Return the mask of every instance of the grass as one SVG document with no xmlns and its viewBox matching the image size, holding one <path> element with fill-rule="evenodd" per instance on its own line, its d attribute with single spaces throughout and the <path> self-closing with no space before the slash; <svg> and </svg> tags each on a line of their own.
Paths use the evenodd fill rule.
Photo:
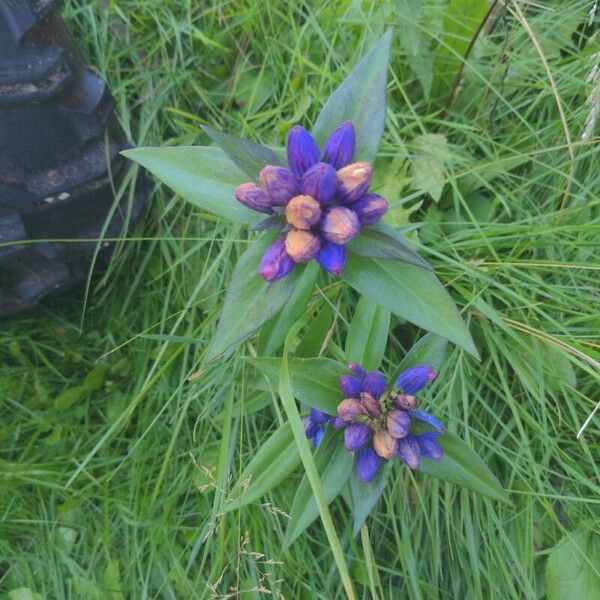
<svg viewBox="0 0 600 600">
<path fill-rule="evenodd" d="M 424 223 L 415 240 L 459 304 L 481 351 L 481 363 L 454 349 L 427 400 L 441 418 L 477 450 L 510 492 L 514 507 L 504 506 L 400 468 L 359 538 L 349 537 L 351 519 L 341 498 L 330 507 L 358 597 L 427 599 L 541 599 L 545 597 L 544 571 L 549 551 L 581 522 L 598 519 L 600 505 L 598 419 L 594 417 L 580 437 L 576 435 L 599 399 L 598 206 L 597 138 L 582 142 L 589 88 L 585 81 L 598 45 L 577 37 L 593 3 L 588 1 L 521 3 L 521 15 L 511 9 L 478 41 L 465 67 L 466 83 L 448 112 L 428 100 L 408 66 L 407 50 L 396 35 L 389 88 L 387 126 L 379 161 L 380 183 L 392 201 L 396 220 Z M 251 341 L 225 362 L 203 365 L 203 352 L 214 331 L 222 294 L 249 234 L 199 212 L 161 188 L 154 193 L 145 227 L 120 245 L 108 275 L 94 282 L 87 297 L 82 290 L 2 324 L 0 331 L 0 592 L 26 588 L 44 598 L 343 598 L 344 594 L 323 526 L 316 522 L 286 553 L 281 550 L 289 508 L 301 473 L 257 504 L 220 516 L 218 503 L 257 448 L 284 417 L 278 401 L 258 403 L 243 383 L 251 373 L 242 358 L 256 351 Z M 94 3 L 72 0 L 66 6 L 67 21 L 83 51 L 110 82 L 121 121 L 136 145 L 209 143 L 198 127 L 205 123 L 266 143 L 281 144 L 292 122 L 312 123 L 322 101 L 386 26 L 417 29 L 428 40 L 441 40 L 445 1 L 429 0 L 420 24 L 406 24 L 395 2 L 333 2 L 132 0 Z M 407 156 L 417 151 L 420 134 L 443 134 L 445 192 L 437 205 L 411 184 Z M 326 355 L 340 356 L 356 297 L 335 283 L 314 293 L 310 309 L 336 308 L 339 316 Z M 390 371 L 421 332 L 394 321 L 384 365 Z M 83 393 L 64 392 L 83 385 Z"/>
</svg>

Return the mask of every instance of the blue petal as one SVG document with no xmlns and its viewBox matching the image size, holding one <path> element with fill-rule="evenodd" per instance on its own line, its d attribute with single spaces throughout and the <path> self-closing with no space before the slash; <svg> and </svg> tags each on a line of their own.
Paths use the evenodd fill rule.
<svg viewBox="0 0 600 600">
<path fill-rule="evenodd" d="M 324 425 L 329 422 L 331 416 L 320 410 L 315 408 L 311 408 L 310 417 L 313 421 L 319 425 Z"/>
<path fill-rule="evenodd" d="M 378 371 L 368 372 L 363 381 L 364 391 L 369 393 L 373 398 L 378 399 L 382 395 L 385 390 L 387 386 L 387 381 L 385 376 L 380 372 Z"/>
<path fill-rule="evenodd" d="M 400 374 L 395 383 L 395 387 L 402 390 L 406 394 L 414 394 L 418 392 L 437 376 L 436 371 L 429 365 L 422 364 L 424 365 L 417 365 L 406 370 Z"/>
<path fill-rule="evenodd" d="M 288 164 L 290 169 L 298 179 L 309 169 L 319 161 L 320 153 L 318 145 L 312 135 L 302 126 L 296 125 L 290 131 L 288 137 L 287 148 Z"/>
<path fill-rule="evenodd" d="M 356 377 L 351 375 L 342 375 L 339 380 L 340 384 L 340 388 L 345 398 L 360 398 L 360 394 L 363 390 L 363 385 L 361 381 Z"/>
<path fill-rule="evenodd" d="M 323 155 L 323 160 L 331 164 L 335 169 L 339 169 L 349 164 L 353 158 L 356 144 L 353 124 L 349 121 L 345 121 L 330 135 L 325 144 Z"/>
<path fill-rule="evenodd" d="M 418 469 L 420 466 L 420 459 L 421 455 L 420 446 L 414 436 L 409 436 L 398 440 L 398 456 L 402 462 L 412 469 Z"/>
<path fill-rule="evenodd" d="M 361 449 L 357 454 L 356 459 L 356 464 L 357 474 L 363 483 L 368 483 L 373 480 L 377 473 L 382 462 L 382 458 L 378 455 L 372 447 L 371 447 Z"/>
<path fill-rule="evenodd" d="M 445 429 L 442 423 L 431 414 L 423 410 L 419 409 L 416 409 L 409 412 L 411 417 L 421 421 L 433 427 L 439 431 L 439 432 L 443 432 Z"/>
<path fill-rule="evenodd" d="M 311 167 L 302 177 L 301 186 L 302 193 L 310 196 L 322 204 L 327 204 L 331 202 L 336 195 L 337 189 L 337 175 L 335 170 L 331 165 L 320 162 Z"/>
<path fill-rule="evenodd" d="M 356 363 L 349 363 L 348 365 L 348 369 L 354 373 L 361 381 L 363 380 L 367 373 L 365 369 L 360 365 Z"/>
<path fill-rule="evenodd" d="M 333 275 L 338 276 L 342 275 L 346 261 L 346 250 L 345 246 L 328 242 L 324 242 L 319 253 L 317 254 L 316 259 L 320 266 Z"/>
<path fill-rule="evenodd" d="M 316 430 L 313 440 L 313 444 L 314 448 L 317 448 L 320 444 L 322 440 L 325 433 L 325 429 L 326 428 L 322 427 Z"/>
<path fill-rule="evenodd" d="M 440 432 L 424 432 L 414 437 L 417 439 L 422 455 L 431 459 L 438 460 L 443 457 L 443 449 L 437 440 L 440 436 Z"/>
<path fill-rule="evenodd" d="M 305 433 L 307 438 L 311 439 L 315 436 L 316 430 L 316 425 L 313 420 L 309 417 L 304 417 L 302 421 Z"/>
<path fill-rule="evenodd" d="M 344 444 L 347 450 L 352 452 L 358 450 L 366 444 L 368 443 L 371 438 L 371 430 L 368 425 L 361 423 L 351 423 L 344 429 Z"/>
<path fill-rule="evenodd" d="M 280 237 L 266 249 L 261 260 L 258 271 L 262 278 L 270 282 L 277 280 L 287 275 L 292 271 L 296 264 L 288 254 L 285 248 L 285 238 Z"/>
</svg>

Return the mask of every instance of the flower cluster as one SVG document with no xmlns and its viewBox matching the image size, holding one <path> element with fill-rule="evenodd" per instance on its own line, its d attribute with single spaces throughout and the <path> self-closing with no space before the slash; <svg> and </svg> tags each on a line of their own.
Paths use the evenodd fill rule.
<svg viewBox="0 0 600 600">
<path fill-rule="evenodd" d="M 280 215 L 285 222 L 281 235 L 264 253 L 259 268 L 260 275 L 267 281 L 274 281 L 288 275 L 296 265 L 314 259 L 331 274 L 338 276 L 342 274 L 346 260 L 346 244 L 359 234 L 362 226 L 376 223 L 388 211 L 388 201 L 380 195 L 367 193 L 372 179 L 372 166 L 366 162 L 352 162 L 355 151 L 355 132 L 351 121 L 345 121 L 333 132 L 326 142 L 322 152 L 313 136 L 299 124 L 290 130 L 287 143 L 288 168 L 268 164 L 260 173 L 260 186 L 251 181 L 236 187 L 235 196 L 238 201 L 252 210 L 271 215 Z"/>
<path fill-rule="evenodd" d="M 375 477 L 383 460 L 398 458 L 411 469 L 419 469 L 421 457 L 440 459 L 444 453 L 437 439 L 444 430 L 443 425 L 433 416 L 419 408 L 415 394 L 437 376 L 436 372 L 428 365 L 418 365 L 408 369 L 400 374 L 391 390 L 387 390 L 388 385 L 385 376 L 379 371 L 367 372 L 359 365 L 352 363 L 349 367 L 353 374 L 340 377 L 340 388 L 345 398 L 338 406 L 338 416 L 332 416 L 313 409 L 304 422 L 307 436 L 312 439 L 315 446 L 319 443 L 328 422 L 338 429 L 344 429 L 344 443 L 347 450 L 356 453 L 356 466 L 358 475 L 363 482 L 368 483 Z"/>
</svg>

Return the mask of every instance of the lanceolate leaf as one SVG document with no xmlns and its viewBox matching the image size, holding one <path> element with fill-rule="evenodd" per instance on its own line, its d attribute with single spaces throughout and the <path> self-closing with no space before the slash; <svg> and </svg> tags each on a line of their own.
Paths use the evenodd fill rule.
<svg viewBox="0 0 600 600">
<path fill-rule="evenodd" d="M 273 165 L 288 166 L 283 158 L 268 147 L 224 133 L 207 126 L 201 127 L 211 138 L 227 155 L 235 165 L 247 175 L 251 179 L 257 179 L 259 174 L 263 167 L 269 164 Z"/>
<path fill-rule="evenodd" d="M 564 537 L 560 543 L 554 547 L 549 556 L 546 568 L 546 583 L 548 600 L 597 600 L 600 596 L 600 531 L 598 531 L 597 524 L 589 523 L 581 523 L 576 531 Z"/>
<path fill-rule="evenodd" d="M 422 459 L 421 468 L 422 472 L 459 485 L 479 494 L 500 501 L 511 504 L 507 494 L 495 476 L 472 448 L 454 434 L 446 431 L 438 440 L 444 451 L 444 456 L 441 460 Z"/>
<path fill-rule="evenodd" d="M 331 503 L 340 492 L 346 483 L 353 467 L 353 456 L 345 449 L 340 431 L 328 430 L 314 456 L 316 466 L 319 473 L 323 489 L 327 503 Z M 305 475 L 301 482 L 294 499 L 284 542 L 284 547 L 289 547 L 320 514 L 307 476 Z"/>
<path fill-rule="evenodd" d="M 299 465 L 301 460 L 289 423 L 286 423 L 274 432 L 253 457 L 244 469 L 238 481 L 233 488 L 226 501 L 223 510 L 227 512 L 256 501 L 285 480 Z"/>
<path fill-rule="evenodd" d="M 360 293 L 369 297 L 395 314 L 427 330 L 444 337 L 462 347 L 476 357 L 477 352 L 470 334 L 448 293 L 433 273 L 411 264 L 393 260 L 368 258 L 350 254 L 348 259 L 343 278 Z"/>
<path fill-rule="evenodd" d="M 371 162 L 375 159 L 385 124 L 387 76 L 391 47 L 392 31 L 388 30 L 372 49 L 365 55 L 337 89 L 332 94 L 323 107 L 313 127 L 313 134 L 321 145 L 335 128 L 346 119 L 352 121 L 355 127 L 357 146 L 356 159 Z"/>
<path fill-rule="evenodd" d="M 152 147 L 140 148 L 124 151 L 124 155 L 140 164 L 185 200 L 212 214 L 239 223 L 256 224 L 265 216 L 252 211 L 241 204 L 234 198 L 234 191 L 237 186 L 247 180 L 247 176 L 234 165 L 220 148 L 196 146 L 183 147 Z"/>
<path fill-rule="evenodd" d="M 302 276 L 304 266 L 297 266 L 290 276 L 271 283 L 264 281 L 257 273 L 258 264 L 265 249 L 274 239 L 273 235 L 266 234 L 251 245 L 238 261 L 225 296 L 223 308 L 213 340 L 207 352 L 207 360 L 212 360 L 230 348 L 240 344 L 254 333 L 281 309 L 290 298 L 298 281 Z"/>
<path fill-rule="evenodd" d="M 303 403 L 311 407 L 317 408 L 329 414 L 337 414 L 337 405 L 343 400 L 339 386 L 339 376 L 350 373 L 344 366 L 328 358 L 289 358 L 289 369 L 294 396 Z M 280 358 L 252 358 L 248 361 L 265 374 L 269 379 L 275 390 L 279 384 L 279 374 L 281 362 Z"/>
<path fill-rule="evenodd" d="M 355 469 L 353 467 L 350 478 L 353 520 L 353 536 L 357 535 L 381 496 L 391 473 L 393 463 L 389 461 L 384 461 L 379 470 L 375 478 L 367 484 L 363 483 L 358 476 Z"/>
<path fill-rule="evenodd" d="M 360 364 L 367 370 L 375 370 L 379 368 L 386 346 L 390 323 L 390 312 L 366 296 L 361 296 L 349 327 L 346 343 L 346 357 L 348 361 Z"/>
<path fill-rule="evenodd" d="M 362 256 L 374 258 L 394 259 L 412 264 L 432 271 L 432 268 L 427 261 L 418 255 L 407 243 L 404 239 L 401 234 L 382 224 L 376 226 L 364 228 L 359 236 L 352 241 L 348 246 L 349 252 Z"/>
<path fill-rule="evenodd" d="M 428 333 L 417 341 L 404 357 L 396 369 L 395 373 L 391 379 L 395 381 L 397 377 L 402 371 L 419 364 L 426 364 L 431 366 L 438 372 L 443 364 L 448 343 L 446 339 L 432 333 Z"/>
<path fill-rule="evenodd" d="M 271 356 L 275 354 L 282 345 L 289 328 L 290 324 L 296 322 L 303 314 L 312 294 L 316 280 L 319 274 L 319 267 L 316 261 L 311 261 L 306 266 L 289 300 L 283 307 L 262 329 L 259 337 L 258 350 L 261 355 Z"/>
</svg>

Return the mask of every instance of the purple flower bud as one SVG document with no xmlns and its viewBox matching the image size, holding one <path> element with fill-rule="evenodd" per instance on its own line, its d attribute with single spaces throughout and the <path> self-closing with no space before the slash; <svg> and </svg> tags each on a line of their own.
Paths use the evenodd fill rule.
<svg viewBox="0 0 600 600">
<path fill-rule="evenodd" d="M 437 432 L 424 432 L 416 436 L 422 456 L 432 459 L 437 460 L 441 459 L 443 456 L 443 449 L 437 440 L 440 434 Z"/>
<path fill-rule="evenodd" d="M 296 264 L 288 254 L 285 248 L 285 238 L 280 237 L 267 248 L 261 260 L 258 271 L 261 277 L 267 281 L 271 282 L 281 278 L 289 274 L 293 269 Z"/>
<path fill-rule="evenodd" d="M 338 417 L 333 417 L 331 421 L 332 426 L 337 430 L 342 428 L 346 426 L 346 423 L 341 417 L 337 416 Z"/>
<path fill-rule="evenodd" d="M 363 380 L 367 373 L 365 369 L 360 365 L 356 363 L 349 363 L 348 365 L 348 369 L 354 373 L 361 381 Z"/>
<path fill-rule="evenodd" d="M 406 394 L 414 394 L 419 391 L 431 381 L 437 377 L 437 373 L 431 366 L 423 364 L 424 365 L 417 365 L 408 369 L 407 369 L 400 374 L 395 383 L 395 387 L 402 390 Z"/>
<path fill-rule="evenodd" d="M 353 452 L 358 450 L 367 443 L 368 443 L 371 437 L 371 430 L 368 425 L 361 423 L 351 423 L 344 429 L 344 445 L 347 450 Z"/>
<path fill-rule="evenodd" d="M 329 422 L 330 416 L 324 412 L 320 410 L 315 408 L 311 408 L 310 413 L 310 419 L 319 425 L 324 425 Z"/>
<path fill-rule="evenodd" d="M 349 398 L 344 400 L 338 405 L 337 410 L 338 414 L 344 421 L 349 422 L 356 418 L 358 416 L 364 414 L 361 404 L 357 399 Z"/>
<path fill-rule="evenodd" d="M 345 121 L 330 135 L 325 144 L 323 155 L 323 160 L 333 165 L 335 169 L 339 169 L 349 164 L 354 156 L 355 148 L 355 134 L 353 124 L 349 121 Z"/>
<path fill-rule="evenodd" d="M 381 415 L 381 406 L 378 400 L 373 397 L 372 395 L 367 392 L 362 392 L 360 395 L 361 401 L 361 405 L 364 413 L 373 418 L 379 418 Z"/>
<path fill-rule="evenodd" d="M 346 207 L 340 206 L 335 206 L 326 212 L 321 221 L 320 227 L 324 238 L 328 241 L 333 243 L 342 245 L 346 244 L 360 233 L 360 223 L 358 217 L 354 211 Z"/>
<path fill-rule="evenodd" d="M 346 250 L 345 246 L 336 244 L 329 242 L 323 242 L 319 254 L 315 257 L 320 266 L 336 277 L 342 275 L 346 261 Z"/>
<path fill-rule="evenodd" d="M 320 153 L 318 145 L 314 138 L 306 129 L 299 125 L 295 125 L 289 132 L 287 144 L 287 150 L 288 162 L 290 169 L 298 179 L 311 167 L 319 161 Z"/>
<path fill-rule="evenodd" d="M 273 205 L 285 206 L 291 198 L 299 194 L 299 186 L 295 175 L 287 168 L 278 166 L 268 165 L 261 170 L 260 175 L 261 185 L 270 197 Z"/>
<path fill-rule="evenodd" d="M 368 372 L 363 381 L 364 391 L 372 395 L 375 399 L 379 399 L 385 390 L 387 386 L 387 381 L 385 376 L 380 372 L 378 371 Z"/>
<path fill-rule="evenodd" d="M 313 439 L 313 444 L 314 448 L 317 448 L 320 444 L 322 440 L 325 433 L 325 427 L 321 427 L 316 430 L 315 435 Z"/>
<path fill-rule="evenodd" d="M 321 248 L 321 241 L 318 236 L 311 232 L 297 229 L 288 232 L 285 239 L 285 248 L 289 256 L 296 262 L 306 262 L 317 256 Z"/>
<path fill-rule="evenodd" d="M 410 411 L 410 417 L 421 421 L 433 427 L 440 432 L 443 432 L 445 429 L 442 423 L 432 415 L 429 413 L 420 409 L 417 409 Z"/>
<path fill-rule="evenodd" d="M 405 411 L 397 410 L 393 410 L 388 413 L 386 420 L 386 427 L 391 436 L 398 439 L 407 436 L 409 431 L 411 422 L 409 415 Z"/>
<path fill-rule="evenodd" d="M 236 198 L 240 203 L 254 211 L 269 214 L 273 212 L 272 209 L 273 202 L 269 197 L 265 191 L 255 184 L 251 182 L 247 182 L 240 185 L 235 189 L 234 194 Z"/>
<path fill-rule="evenodd" d="M 304 430 L 306 437 L 310 439 L 314 437 L 316 430 L 316 425 L 314 421 L 309 417 L 305 417 L 302 419 Z"/>
<path fill-rule="evenodd" d="M 356 456 L 356 464 L 357 474 L 363 483 L 368 483 L 374 479 L 380 467 L 382 460 L 372 447 L 360 449 Z"/>
<path fill-rule="evenodd" d="M 361 392 L 363 388 L 362 384 L 360 380 L 354 376 L 350 375 L 342 375 L 339 380 L 340 384 L 340 388 L 342 392 L 346 398 L 359 398 Z"/>
<path fill-rule="evenodd" d="M 410 469 L 418 469 L 420 465 L 420 458 L 421 454 L 419 445 L 414 436 L 408 436 L 398 441 L 398 456 Z"/>
<path fill-rule="evenodd" d="M 356 212 L 362 225 L 371 225 L 379 221 L 388 210 L 389 208 L 389 202 L 383 197 L 376 194 L 368 194 L 352 205 L 352 209 Z"/>
<path fill-rule="evenodd" d="M 367 192 L 371 182 L 373 170 L 370 164 L 365 162 L 355 162 L 338 170 L 337 174 L 339 190 L 338 192 L 341 199 L 346 203 L 350 204 L 357 201 L 363 197 Z"/>
<path fill-rule="evenodd" d="M 308 195 L 298 195 L 290 200 L 286 207 L 285 212 L 287 222 L 297 229 L 308 230 L 321 219 L 321 207 L 317 200 Z"/>
<path fill-rule="evenodd" d="M 396 406 L 401 409 L 406 410 L 415 410 L 418 406 L 418 402 L 416 397 L 412 395 L 398 394 L 393 396 L 393 400 Z"/>
<path fill-rule="evenodd" d="M 380 430 L 375 433 L 373 440 L 373 446 L 378 455 L 388 460 L 396 456 L 398 445 L 398 440 L 390 435 L 390 433 L 386 430 Z"/>
<path fill-rule="evenodd" d="M 337 192 L 337 177 L 336 170 L 330 165 L 322 162 L 318 162 L 302 175 L 301 186 L 302 193 L 310 196 L 316 199 L 322 204 L 326 204 L 332 201 Z"/>
</svg>

